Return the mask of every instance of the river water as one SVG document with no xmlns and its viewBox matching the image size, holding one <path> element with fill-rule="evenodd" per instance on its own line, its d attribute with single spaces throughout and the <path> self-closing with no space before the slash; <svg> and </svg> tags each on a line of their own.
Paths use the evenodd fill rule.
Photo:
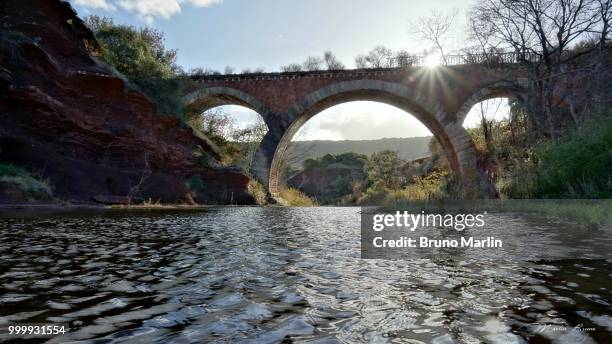
<svg viewBox="0 0 612 344">
<path fill-rule="evenodd" d="M 70 333 L 49 339 L 17 339 L 0 334 L 1 341 L 61 343 L 75 341 L 90 343 L 276 343 L 283 342 L 318 343 L 525 343 L 612 343 L 612 259 L 560 259 L 545 261 L 528 261 L 519 257 L 484 259 L 458 257 L 439 261 L 427 259 L 399 260 L 366 260 L 360 258 L 360 216 L 358 208 L 294 208 L 220 207 L 201 212 L 124 212 L 35 217 L 5 217 L 0 219 L 0 325 L 19 323 L 69 323 Z M 565 236 L 551 236 L 556 230 L 583 231 L 565 223 L 515 214 L 493 214 L 505 231 L 550 233 L 545 239 L 558 247 L 572 248 L 574 243 Z"/>
</svg>

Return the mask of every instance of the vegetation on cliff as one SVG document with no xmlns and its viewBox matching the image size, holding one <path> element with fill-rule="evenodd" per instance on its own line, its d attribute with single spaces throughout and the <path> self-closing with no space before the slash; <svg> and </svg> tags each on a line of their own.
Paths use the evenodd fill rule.
<svg viewBox="0 0 612 344">
<path fill-rule="evenodd" d="M 183 119 L 184 113 L 184 106 L 181 100 L 181 92 L 183 88 L 183 80 L 179 77 L 182 73 L 181 68 L 176 64 L 177 50 L 165 49 L 163 33 L 151 28 L 136 28 L 132 26 L 116 24 L 112 19 L 93 15 L 85 18 L 85 23 L 93 32 L 100 47 L 95 51 L 100 58 L 127 78 L 155 104 L 157 110 L 160 114 L 177 116 Z"/>
<path fill-rule="evenodd" d="M 9 163 L 0 163 L 0 183 L 5 183 L 15 187 L 29 200 L 44 200 L 51 199 L 53 195 L 52 189 L 48 181 L 33 173 L 31 173 L 25 169 Z"/>
</svg>

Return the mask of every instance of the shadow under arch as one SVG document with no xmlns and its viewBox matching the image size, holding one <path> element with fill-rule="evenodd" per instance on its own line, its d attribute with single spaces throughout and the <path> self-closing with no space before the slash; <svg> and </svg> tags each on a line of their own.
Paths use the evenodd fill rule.
<svg viewBox="0 0 612 344">
<path fill-rule="evenodd" d="M 199 111 L 203 112 L 219 106 L 230 105 L 239 105 L 250 109 L 256 112 L 263 117 L 269 128 L 270 124 L 266 120 L 269 111 L 265 105 L 256 98 L 243 91 L 234 88 L 224 87 L 206 87 L 191 92 L 181 98 L 186 106 L 198 108 Z"/>
<path fill-rule="evenodd" d="M 491 99 L 498 98 L 507 98 L 517 100 L 524 108 L 527 101 L 527 90 L 513 83 L 503 82 L 499 82 L 480 89 L 469 97 L 461 106 L 456 115 L 456 120 L 462 127 L 468 114 L 474 106 L 481 102 Z"/>
<path fill-rule="evenodd" d="M 194 113 L 201 114 L 214 108 L 230 105 L 240 106 L 253 111 L 262 119 L 266 126 L 267 133 L 263 138 L 270 136 L 270 127 L 275 124 L 270 121 L 273 116 L 270 116 L 271 113 L 263 103 L 251 95 L 239 89 L 227 87 L 203 87 L 189 93 L 182 97 L 183 103 L 190 109 L 194 110 Z M 256 161 L 253 161 L 248 170 L 260 180 Z M 215 151 L 219 154 L 220 150 L 209 138 L 204 138 Z M 257 155 L 261 149 L 258 149 Z"/>
<path fill-rule="evenodd" d="M 275 145 L 268 173 L 268 184 L 269 192 L 274 196 L 278 195 L 281 181 L 280 176 L 282 163 L 286 158 L 286 152 L 292 138 L 307 121 L 322 111 L 333 106 L 352 101 L 371 101 L 385 103 L 399 108 L 412 115 L 427 127 L 441 145 L 448 160 L 451 170 L 459 175 L 463 182 L 465 189 L 465 198 L 473 198 L 476 193 L 476 185 L 479 174 L 476 167 L 477 155 L 471 138 L 465 129 L 453 121 L 445 120 L 452 117 L 438 109 L 431 109 L 417 98 L 408 87 L 394 83 L 372 80 L 357 80 L 338 83 L 320 89 L 310 94 L 291 107 L 286 113 L 289 123 Z M 271 152 L 262 152 L 262 155 L 269 155 Z"/>
</svg>

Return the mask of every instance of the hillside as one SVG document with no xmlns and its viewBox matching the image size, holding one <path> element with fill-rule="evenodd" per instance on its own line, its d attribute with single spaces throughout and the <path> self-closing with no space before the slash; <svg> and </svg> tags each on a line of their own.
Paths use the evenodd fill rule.
<svg viewBox="0 0 612 344">
<path fill-rule="evenodd" d="M 413 137 L 411 138 L 386 138 L 375 140 L 354 140 L 332 141 L 327 140 L 305 141 L 296 141 L 291 143 L 288 152 L 288 156 L 291 163 L 297 167 L 301 167 L 304 160 L 308 158 L 316 158 L 328 154 L 336 155 L 348 152 L 353 152 L 363 154 L 369 156 L 373 153 L 385 150 L 390 150 L 397 151 L 402 159 L 408 160 L 412 160 L 427 156 L 429 155 L 428 144 L 432 137 Z"/>
</svg>

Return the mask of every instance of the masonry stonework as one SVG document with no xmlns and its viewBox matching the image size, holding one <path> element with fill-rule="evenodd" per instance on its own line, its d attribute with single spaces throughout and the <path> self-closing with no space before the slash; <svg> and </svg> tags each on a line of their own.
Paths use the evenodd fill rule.
<svg viewBox="0 0 612 344">
<path fill-rule="evenodd" d="M 365 69 L 359 70 L 325 71 L 285 73 L 264 73 L 240 75 L 217 75 L 193 77 L 184 99 L 187 104 L 200 112 L 222 105 L 241 105 L 256 111 L 261 115 L 269 129 L 261 144 L 252 167 L 252 175 L 265 185 L 274 197 L 281 186 L 280 175 L 288 145 L 295 134 L 304 123 L 324 109 L 345 102 L 362 100 L 382 102 L 395 106 L 413 115 L 427 127 L 441 144 L 452 170 L 462 178 L 467 198 L 490 195 L 494 192 L 485 174 L 478 170 L 478 158 L 469 134 L 463 127 L 465 117 L 472 107 L 480 101 L 495 97 L 514 97 L 523 102 L 526 92 L 524 80 L 528 77 L 527 71 L 516 64 L 496 68 L 476 65 L 442 66 L 434 69 L 420 68 Z"/>
</svg>

